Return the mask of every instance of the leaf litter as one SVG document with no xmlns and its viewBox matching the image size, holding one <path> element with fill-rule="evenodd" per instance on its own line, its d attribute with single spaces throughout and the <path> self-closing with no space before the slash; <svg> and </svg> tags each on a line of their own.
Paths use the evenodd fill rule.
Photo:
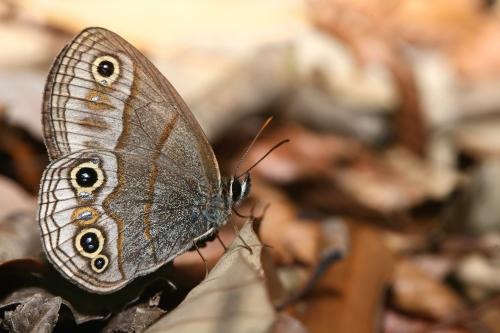
<svg viewBox="0 0 500 333">
<path fill-rule="evenodd" d="M 223 0 L 194 6 L 190 1 L 152 2 L 138 11 L 133 0 L 120 1 L 124 16 L 110 16 L 88 4 L 24 0 L 0 2 L 0 35 L 6 48 L 0 57 L 0 261 L 0 331 L 107 332 L 176 331 L 239 332 L 459 332 L 466 333 L 499 332 L 500 318 L 498 190 L 500 142 L 498 80 L 500 75 L 498 5 L 495 1 L 465 0 L 356 1 L 334 0 L 293 1 L 247 1 L 228 7 Z M 287 137 L 292 142 L 275 151 L 254 169 L 252 195 L 237 211 L 256 216 L 253 227 L 234 217 L 218 234 L 224 244 L 232 244 L 227 252 L 216 240 L 201 249 L 205 261 L 195 252 L 186 253 L 147 278 L 141 279 L 122 292 L 104 297 L 85 293 L 61 278 L 46 261 L 41 250 L 36 219 L 36 196 L 40 175 L 47 161 L 42 141 L 39 115 L 45 74 L 56 52 L 76 31 L 103 21 L 138 44 L 181 92 L 211 139 L 222 170 L 231 170 L 264 119 L 272 113 L 276 119 L 248 155 L 245 164 L 252 165 L 276 143 Z M 130 29 L 130 15 L 150 31 Z M 163 16 L 154 32 L 148 25 L 159 12 Z M 235 13 L 244 13 L 251 23 L 234 22 Z M 185 23 L 179 12 L 192 14 L 199 19 Z M 219 37 L 209 41 L 200 37 L 200 30 Z M 238 237 L 232 223 L 242 228 Z M 241 240 L 252 246 L 250 253 Z"/>
</svg>

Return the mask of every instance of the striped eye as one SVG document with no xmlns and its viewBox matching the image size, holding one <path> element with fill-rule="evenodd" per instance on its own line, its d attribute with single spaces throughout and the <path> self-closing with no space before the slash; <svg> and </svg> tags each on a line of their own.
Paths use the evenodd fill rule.
<svg viewBox="0 0 500 333">
<path fill-rule="evenodd" d="M 84 252 L 88 253 L 92 253 L 96 252 L 99 246 L 99 240 L 97 236 L 94 232 L 87 232 L 80 237 L 80 245 Z"/>
<path fill-rule="evenodd" d="M 97 257 L 101 252 L 103 250 L 105 239 L 102 233 L 99 229 L 95 228 L 85 228 L 75 237 L 74 241 L 75 246 L 79 254 L 85 257 L 92 258 Z"/>
<path fill-rule="evenodd" d="M 109 55 L 99 57 L 94 60 L 91 67 L 93 76 L 96 82 L 104 86 L 108 86 L 116 81 L 120 73 L 120 65 L 118 59 L 114 57 Z"/>
<path fill-rule="evenodd" d="M 97 68 L 97 72 L 104 77 L 110 77 L 114 72 L 114 67 L 113 63 L 107 60 L 103 60 L 98 64 Z"/>
<path fill-rule="evenodd" d="M 83 199 L 88 198 L 89 200 L 92 199 L 92 192 L 103 185 L 105 178 L 104 174 L 99 165 L 91 161 L 90 161 L 79 164 L 71 169 L 70 175 L 71 183 L 73 187 L 77 192 L 79 196 Z"/>
<path fill-rule="evenodd" d="M 102 255 L 98 255 L 97 257 L 93 258 L 90 264 L 91 264 L 91 267 L 95 272 L 100 273 L 104 271 L 108 265 L 109 260 L 108 259 L 106 256 Z"/>
<path fill-rule="evenodd" d="M 98 175 L 95 169 L 94 168 L 86 167 L 81 167 L 76 174 L 76 183 L 82 187 L 91 187 L 96 183 L 98 179 Z"/>
</svg>

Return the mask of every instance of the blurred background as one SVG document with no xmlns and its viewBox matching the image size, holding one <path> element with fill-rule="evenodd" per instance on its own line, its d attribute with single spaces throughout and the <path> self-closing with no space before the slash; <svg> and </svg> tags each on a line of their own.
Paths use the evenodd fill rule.
<svg viewBox="0 0 500 333">
<path fill-rule="evenodd" d="M 34 212 L 40 177 L 48 161 L 42 139 L 41 110 L 44 83 L 52 61 L 64 45 L 84 27 L 100 26 L 114 31 L 136 46 L 154 63 L 183 96 L 212 143 L 226 176 L 267 117 L 275 117 L 243 164 L 248 167 L 283 138 L 292 141 L 274 152 L 255 168 L 251 199 L 238 210 L 259 212 L 270 203 L 258 232 L 263 244 L 269 244 L 282 286 L 281 301 L 299 293 L 302 297 L 277 311 L 298 327 L 294 332 L 500 332 L 500 6 L 495 0 L 267 0 L 77 1 L 59 0 L 0 0 L 0 269 L 14 259 L 34 257 L 40 250 Z M 204 275 L 203 263 L 187 257 L 185 265 L 195 265 L 183 287 L 187 293 Z M 340 250 L 346 257 L 340 262 L 328 265 L 328 253 Z M 209 264 L 214 265 L 222 251 L 205 249 Z M 229 243 L 235 233 L 229 228 L 220 234 Z M 317 271 L 323 271 L 310 287 L 306 287 Z M 7 296 L 13 289 L 5 289 L 0 296 Z"/>
</svg>

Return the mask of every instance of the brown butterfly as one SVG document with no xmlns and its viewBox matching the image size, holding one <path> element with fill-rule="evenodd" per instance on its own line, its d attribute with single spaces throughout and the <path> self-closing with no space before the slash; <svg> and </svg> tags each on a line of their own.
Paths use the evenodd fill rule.
<svg viewBox="0 0 500 333">
<path fill-rule="evenodd" d="M 249 174 L 222 179 L 214 153 L 197 121 L 175 89 L 145 56 L 117 34 L 102 28 L 87 28 L 76 37 L 60 52 L 53 65 L 46 84 L 43 108 L 43 125 L 45 142 L 52 161 L 43 174 L 39 196 L 39 221 L 44 249 L 50 262 L 69 280 L 93 293 L 109 293 L 120 289 L 137 277 L 150 273 L 192 247 L 193 243 L 210 237 L 228 219 L 232 207 L 247 196 L 250 186 Z"/>
</svg>

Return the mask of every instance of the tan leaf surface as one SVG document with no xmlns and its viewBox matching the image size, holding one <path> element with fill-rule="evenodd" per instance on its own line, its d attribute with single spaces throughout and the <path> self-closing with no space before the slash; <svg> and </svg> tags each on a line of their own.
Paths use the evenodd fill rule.
<svg viewBox="0 0 500 333">
<path fill-rule="evenodd" d="M 0 175 L 0 263 L 10 260 L 17 259 L 29 256 L 36 256 L 41 250 L 38 227 L 35 217 L 36 207 L 35 200 L 16 184 L 12 181 Z"/>
<path fill-rule="evenodd" d="M 444 319 L 464 309 L 464 305 L 458 295 L 453 292 L 450 288 L 431 276 L 409 261 L 405 260 L 398 263 L 395 270 L 394 293 L 394 300 L 398 307 L 407 312 L 435 319 Z"/>
<path fill-rule="evenodd" d="M 261 265 L 262 246 L 252 229 L 252 223 L 247 223 L 239 234 L 252 249 L 252 253 L 244 247 L 240 238 L 236 239 L 225 254 L 202 283 L 193 289 L 179 306 L 146 330 L 147 333 L 186 332 L 231 332 L 235 333 L 244 332 L 268 332 L 273 326 L 276 320 L 276 313 L 270 301 L 263 277 L 263 269 Z"/>
<path fill-rule="evenodd" d="M 384 293 L 389 283 L 389 277 L 394 264 L 393 256 L 383 243 L 381 233 L 376 229 L 365 226 L 352 227 L 352 244 L 350 253 L 344 260 L 331 266 L 325 273 L 307 298 L 292 309 L 294 315 L 313 333 L 349 333 L 353 332 L 360 333 L 376 332 L 380 329 L 382 321 L 381 314 Z"/>
<path fill-rule="evenodd" d="M 59 309 L 62 301 L 60 297 L 47 297 L 41 294 L 33 294 L 24 304 L 20 304 L 15 310 L 6 312 L 3 326 L 11 332 L 20 333 L 26 333 L 30 332 L 37 333 L 51 333 L 57 322 Z"/>
</svg>

